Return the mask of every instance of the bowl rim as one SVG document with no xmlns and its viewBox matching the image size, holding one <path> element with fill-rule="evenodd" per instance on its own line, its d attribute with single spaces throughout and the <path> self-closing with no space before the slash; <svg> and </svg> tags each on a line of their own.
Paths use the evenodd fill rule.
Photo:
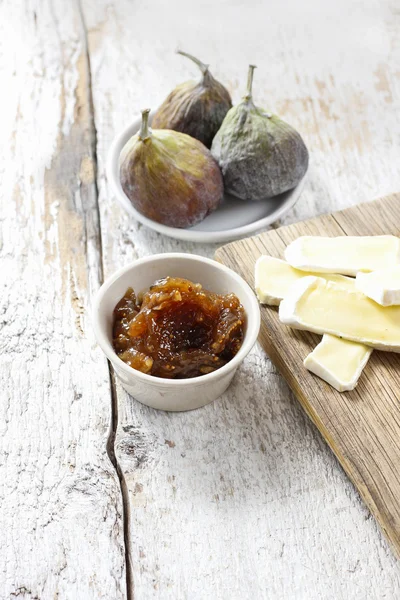
<svg viewBox="0 0 400 600">
<path fill-rule="evenodd" d="M 222 377 L 239 366 L 255 344 L 260 328 L 261 320 L 259 304 L 254 293 L 245 280 L 231 269 L 214 260 L 195 254 L 176 252 L 161 253 L 143 257 L 131 262 L 118 270 L 108 278 L 104 282 L 96 293 L 92 302 L 92 324 L 97 342 L 110 362 L 129 376 L 133 376 L 147 383 L 180 387 L 192 385 L 204 385 Z M 238 352 L 230 361 L 220 368 L 210 373 L 187 379 L 169 379 L 146 374 L 134 369 L 121 360 L 115 352 L 100 322 L 100 305 L 114 283 L 128 272 L 140 265 L 156 261 L 172 259 L 177 259 L 193 260 L 218 269 L 222 271 L 241 285 L 251 304 L 251 311 L 246 311 L 247 327 L 243 342 Z"/>
<path fill-rule="evenodd" d="M 165 225 L 148 218 L 135 209 L 123 191 L 117 173 L 121 151 L 127 142 L 134 134 L 133 130 L 140 128 L 141 116 L 139 114 L 119 131 L 114 138 L 109 149 L 106 161 L 106 175 L 113 194 L 126 212 L 148 228 L 159 233 L 175 239 L 197 243 L 206 243 L 227 242 L 232 240 L 239 239 L 263 229 L 280 219 L 295 206 L 302 194 L 308 175 L 309 167 L 300 182 L 292 189 L 289 197 L 271 214 L 246 224 L 230 228 L 226 230 L 206 231 L 190 228 L 178 228 Z M 159 107 L 150 111 L 150 116 L 154 116 Z"/>
</svg>

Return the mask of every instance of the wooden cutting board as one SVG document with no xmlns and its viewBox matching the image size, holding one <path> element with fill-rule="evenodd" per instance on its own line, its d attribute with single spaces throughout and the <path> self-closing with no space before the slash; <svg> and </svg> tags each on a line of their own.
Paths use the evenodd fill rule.
<svg viewBox="0 0 400 600">
<path fill-rule="evenodd" d="M 323 381 L 307 371 L 302 364 L 305 357 L 316 345 L 320 338 L 314 334 L 292 330 L 280 323 L 277 308 L 262 306 L 261 310 L 262 322 L 259 340 L 272 361 L 285 378 L 302 405 L 322 434 L 400 556 L 400 355 L 374 351 L 369 362 L 360 379 L 357 388 L 351 392 L 339 393 Z M 256 259 L 262 254 L 283 258 L 283 253 L 287 244 L 301 235 L 321 235 L 326 236 L 400 234 L 400 193 L 341 211 L 263 233 L 257 236 L 231 243 L 219 249 L 215 258 L 237 272 L 254 288 L 253 274 Z"/>
</svg>

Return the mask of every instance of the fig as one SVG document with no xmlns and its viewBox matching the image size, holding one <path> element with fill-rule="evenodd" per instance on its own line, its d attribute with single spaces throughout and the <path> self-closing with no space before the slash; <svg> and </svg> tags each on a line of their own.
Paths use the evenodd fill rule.
<svg viewBox="0 0 400 600">
<path fill-rule="evenodd" d="M 153 127 L 160 129 L 170 129 L 188 134 L 202 142 L 206 146 L 210 148 L 213 139 L 220 127 L 228 110 L 233 106 L 230 95 L 226 88 L 213 77 L 209 70 L 209 66 L 188 53 L 178 50 L 178 53 L 188 58 L 197 64 L 202 73 L 201 81 L 188 81 L 177 86 L 167 97 L 154 116 Z"/>
<path fill-rule="evenodd" d="M 135 208 L 148 218 L 165 225 L 181 228 L 189 227 L 202 220 L 219 205 L 223 195 L 223 184 L 222 175 L 217 163 L 209 151 L 202 143 L 186 134 L 170 130 L 150 130 L 148 122 L 150 109 L 142 110 L 142 120 L 140 132 L 132 137 L 123 148 L 120 157 L 120 179 L 123 190 Z"/>
<path fill-rule="evenodd" d="M 218 162 L 223 174 L 225 191 L 241 199 L 259 201 L 279 194 L 294 188 L 307 172 L 309 156 L 307 148 L 300 134 L 291 126 L 276 116 L 254 105 L 252 94 L 252 85 L 255 66 L 250 64 L 248 74 L 247 93 L 238 105 L 230 109 L 213 141 L 211 151 Z"/>
</svg>

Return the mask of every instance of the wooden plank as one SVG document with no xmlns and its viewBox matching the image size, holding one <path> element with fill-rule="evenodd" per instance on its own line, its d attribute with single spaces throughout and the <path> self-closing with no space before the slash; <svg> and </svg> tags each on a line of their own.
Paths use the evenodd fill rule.
<svg viewBox="0 0 400 600">
<path fill-rule="evenodd" d="M 192 414 L 168 415 L 141 406 L 117 385 L 118 425 L 115 450 L 126 485 L 130 513 L 129 534 L 134 593 L 136 599 L 217 598 L 285 598 L 381 600 L 383 594 L 392 599 L 398 596 L 399 567 L 378 527 L 339 465 L 263 351 L 257 346 L 241 368 L 228 392 L 219 401 Z M 254 90 L 256 101 L 278 112 L 302 132 L 311 151 L 309 179 L 300 202 L 284 220 L 284 224 L 345 207 L 400 188 L 397 132 L 399 116 L 398 66 L 400 58 L 398 42 L 399 16 L 396 0 L 368 3 L 346 0 L 322 4 L 316 0 L 260 3 L 189 3 L 179 0 L 133 3 L 127 0 L 82 0 L 88 27 L 99 160 L 98 178 L 105 276 L 136 258 L 156 252 L 185 251 L 212 257 L 217 246 L 182 243 L 153 233 L 131 219 L 117 205 L 105 176 L 107 153 L 114 136 L 145 106 L 157 106 L 177 83 L 197 76 L 195 67 L 173 53 L 178 45 L 210 63 L 213 74 L 229 87 L 235 102 L 242 96 L 249 62 L 257 64 Z"/>
<path fill-rule="evenodd" d="M 342 395 L 323 381 L 309 373 L 302 365 L 302 361 L 316 344 L 317 336 L 289 329 L 280 323 L 276 309 L 264 306 L 262 312 L 261 342 L 271 359 L 285 378 L 307 412 L 330 446 L 399 554 L 400 550 L 400 477 L 398 467 L 400 463 L 400 391 L 398 377 L 400 366 L 400 355 L 374 352 L 355 390 Z M 364 204 L 327 216 L 281 228 L 273 232 L 222 247 L 216 254 L 219 260 L 235 269 L 253 286 L 254 263 L 262 252 L 283 258 L 282 247 L 300 235 L 319 234 L 331 236 L 342 235 L 377 235 L 389 233 L 400 235 L 400 193 L 368 204 Z M 282 242 L 278 248 L 276 242 L 277 235 Z"/>
<path fill-rule="evenodd" d="M 102 275 L 101 252 L 95 176 L 94 135 L 90 105 L 90 82 L 84 32 L 77 4 L 42 2 L 34 6 L 9 2 L 2 5 L 0 24 L 3 46 L 1 76 L 4 92 L 1 113 L 3 145 L 0 151 L 2 236 L 1 318 L 1 358 L 0 491 L 0 529 L 2 536 L 0 551 L 0 598 L 51 599 L 126 599 L 121 487 L 106 450 L 111 424 L 111 398 L 107 364 L 95 344 L 89 316 L 90 294 L 98 288 Z"/>
</svg>

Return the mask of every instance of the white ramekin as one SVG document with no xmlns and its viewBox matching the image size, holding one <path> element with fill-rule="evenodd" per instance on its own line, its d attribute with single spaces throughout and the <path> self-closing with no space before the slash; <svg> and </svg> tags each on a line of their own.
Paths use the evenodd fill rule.
<svg viewBox="0 0 400 600">
<path fill-rule="evenodd" d="M 118 271 L 103 284 L 94 298 L 92 313 L 94 330 L 97 341 L 111 363 L 125 390 L 142 403 L 154 408 L 169 411 L 179 411 L 195 409 L 205 405 L 219 397 L 228 387 L 238 367 L 256 342 L 260 326 L 260 312 L 257 299 L 246 282 L 232 270 L 214 261 L 197 255 L 178 253 L 170 253 L 149 256 L 133 262 Z M 195 378 L 175 380 L 155 377 L 135 370 L 122 361 L 115 353 L 112 344 L 113 309 L 130 286 L 137 292 L 145 290 L 157 280 L 166 276 L 187 278 L 214 292 L 223 294 L 234 293 L 238 296 L 245 310 L 247 319 L 244 341 L 237 355 L 227 364 L 214 372 Z"/>
</svg>

